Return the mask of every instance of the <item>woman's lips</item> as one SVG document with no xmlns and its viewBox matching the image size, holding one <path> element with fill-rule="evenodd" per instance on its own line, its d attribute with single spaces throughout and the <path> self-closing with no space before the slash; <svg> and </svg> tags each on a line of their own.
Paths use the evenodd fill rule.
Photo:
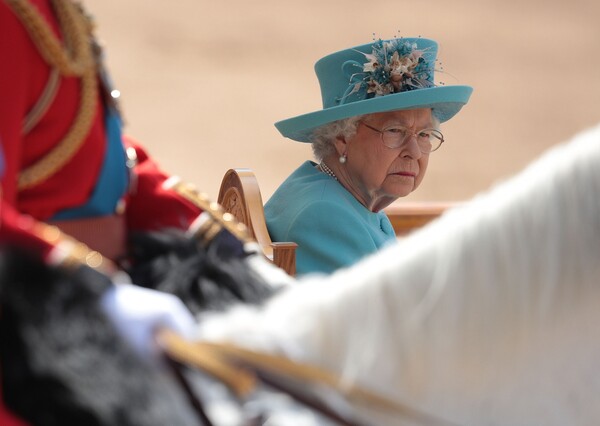
<svg viewBox="0 0 600 426">
<path fill-rule="evenodd" d="M 391 173 L 394 175 L 400 176 L 413 177 L 413 179 L 416 175 L 415 173 L 409 172 L 397 172 L 395 173 Z"/>
</svg>

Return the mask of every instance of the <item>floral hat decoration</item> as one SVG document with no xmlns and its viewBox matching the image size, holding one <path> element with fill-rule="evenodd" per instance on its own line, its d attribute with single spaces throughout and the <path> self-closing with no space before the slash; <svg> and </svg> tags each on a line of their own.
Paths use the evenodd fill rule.
<svg viewBox="0 0 600 426">
<path fill-rule="evenodd" d="M 442 122 L 449 120 L 467 103 L 472 92 L 472 88 L 468 86 L 457 86 L 434 85 L 434 75 L 437 52 L 437 42 L 422 38 L 395 38 L 390 40 L 377 40 L 371 43 L 340 51 L 324 57 L 315 63 L 315 71 L 320 85 L 323 105 L 323 109 L 277 122 L 275 126 L 283 136 L 302 142 L 310 142 L 310 136 L 313 130 L 331 122 L 355 116 L 388 111 L 422 108 L 431 108 L 434 115 Z"/>
</svg>

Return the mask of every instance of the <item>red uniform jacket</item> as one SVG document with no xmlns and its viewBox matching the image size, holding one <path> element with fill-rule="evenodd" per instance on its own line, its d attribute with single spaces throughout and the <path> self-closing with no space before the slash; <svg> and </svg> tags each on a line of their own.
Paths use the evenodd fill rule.
<svg viewBox="0 0 600 426">
<path fill-rule="evenodd" d="M 17 181 L 20 171 L 34 163 L 48 153 L 66 134 L 79 108 L 81 80 L 76 77 L 60 77 L 58 91 L 48 109 L 32 130 L 24 135 L 23 126 L 25 118 L 39 99 L 48 81 L 51 69 L 40 54 L 27 31 L 13 11 L 6 3 L 0 1 L 0 55 L 2 65 L 0 69 L 0 139 L 5 159 L 5 167 L 2 185 L 4 202 L 22 214 L 29 215 L 39 221 L 46 221 L 59 212 L 85 204 L 95 186 L 107 149 L 102 96 L 98 94 L 92 126 L 83 143 L 74 156 L 55 173 L 33 187 L 18 190 Z M 135 167 L 136 181 L 134 191 L 124 197 L 127 230 L 153 230 L 168 227 L 187 229 L 193 220 L 202 212 L 201 208 L 163 185 L 168 176 L 158 167 L 141 147 L 130 139 L 125 139 L 123 145 L 136 147 L 139 164 Z M 61 38 L 60 30 L 48 0 L 31 0 L 50 25 L 56 35 Z"/>
<path fill-rule="evenodd" d="M 27 115 L 38 101 L 48 81 L 51 69 L 41 55 L 24 26 L 6 2 L 0 1 L 0 142 L 4 157 L 0 204 L 0 243 L 17 245 L 46 258 L 53 249 L 52 243 L 40 237 L 35 231 L 43 227 L 39 221 L 46 221 L 59 212 L 85 204 L 95 186 L 107 149 L 102 96 L 98 94 L 91 127 L 83 143 L 71 159 L 47 179 L 29 188 L 18 190 L 17 181 L 20 172 L 46 155 L 66 134 L 79 109 L 81 81 L 78 77 L 60 77 L 58 89 L 55 97 L 37 124 L 25 135 L 23 124 Z M 195 218 L 202 212 L 202 208 L 163 185 L 168 176 L 157 167 L 140 146 L 127 139 L 123 145 L 136 147 L 138 163 L 135 169 L 136 183 L 133 191 L 124 197 L 127 230 L 150 230 L 172 227 L 187 229 Z M 62 39 L 58 24 L 48 0 L 30 0 L 49 24 L 55 35 Z M 0 396 L 0 424 L 22 424 L 7 411 Z"/>
</svg>

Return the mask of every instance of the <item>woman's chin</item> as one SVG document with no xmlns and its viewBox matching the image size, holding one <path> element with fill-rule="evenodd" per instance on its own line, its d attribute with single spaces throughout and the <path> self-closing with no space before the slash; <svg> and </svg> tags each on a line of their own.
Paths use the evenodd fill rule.
<svg viewBox="0 0 600 426">
<path fill-rule="evenodd" d="M 389 175 L 386 181 L 382 187 L 385 193 L 389 194 L 397 198 L 406 196 L 411 193 L 414 189 L 415 185 L 415 178 L 411 176 L 395 175 Z"/>
</svg>

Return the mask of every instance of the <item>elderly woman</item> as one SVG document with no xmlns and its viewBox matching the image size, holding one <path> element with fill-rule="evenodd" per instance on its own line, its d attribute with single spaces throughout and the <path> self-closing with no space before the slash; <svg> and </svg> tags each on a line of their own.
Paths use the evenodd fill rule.
<svg viewBox="0 0 600 426">
<path fill-rule="evenodd" d="M 317 62 L 315 68 L 322 92 L 323 109 L 278 122 L 276 126 L 284 136 L 300 142 L 310 142 L 318 163 L 306 161 L 285 180 L 266 204 L 265 211 L 269 231 L 274 241 L 293 241 L 297 243 L 297 274 L 313 272 L 331 272 L 340 267 L 349 265 L 395 239 L 395 233 L 383 209 L 397 199 L 408 195 L 420 185 L 426 173 L 430 154 L 440 148 L 444 140 L 438 125 L 454 116 L 468 101 L 473 88 L 466 86 L 435 86 L 434 79 L 437 44 L 427 39 L 398 38 L 385 41 L 381 40 L 328 55 Z"/>
</svg>

